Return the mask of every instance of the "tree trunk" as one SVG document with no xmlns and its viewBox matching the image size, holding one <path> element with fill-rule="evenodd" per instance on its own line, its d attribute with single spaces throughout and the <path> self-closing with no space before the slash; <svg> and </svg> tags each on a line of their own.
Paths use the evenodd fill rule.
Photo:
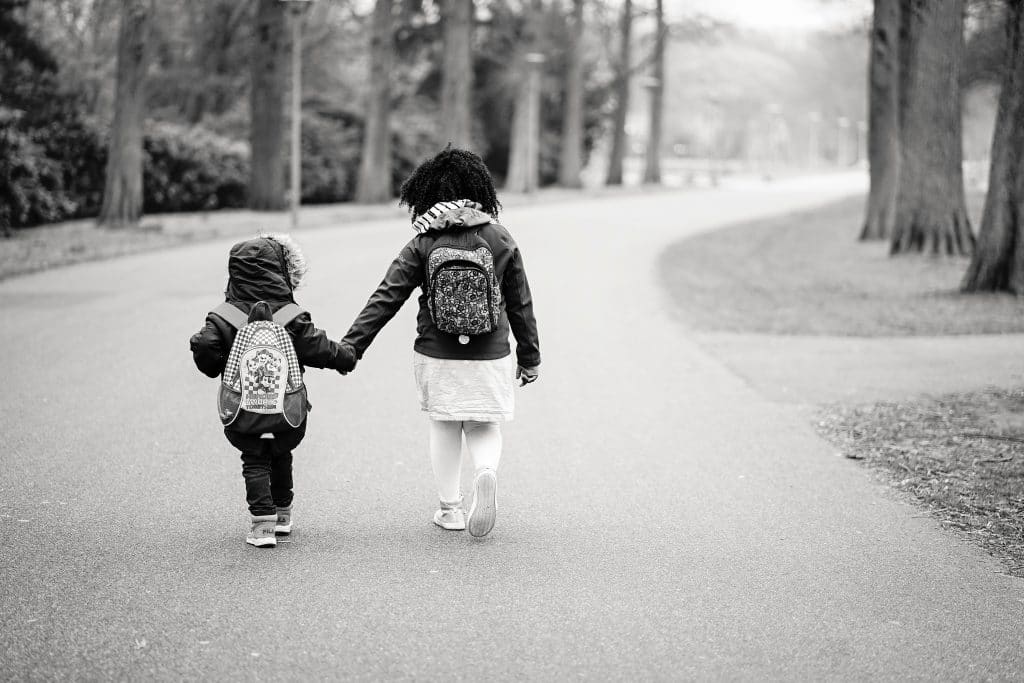
<svg viewBox="0 0 1024 683">
<path fill-rule="evenodd" d="M 661 151 L 664 81 L 665 39 L 666 29 L 663 8 L 663 0 L 656 0 L 655 10 L 656 30 L 652 73 L 649 134 L 644 175 L 644 183 L 661 184 L 661 169 L 660 165 Z"/>
<path fill-rule="evenodd" d="M 445 0 L 443 7 L 444 39 L 444 48 L 441 95 L 441 147 L 450 142 L 456 148 L 468 149 L 471 145 L 471 131 L 472 51 L 474 12 L 474 0 Z"/>
<path fill-rule="evenodd" d="M 584 114 L 583 110 L 584 94 L 582 40 L 584 25 L 584 0 L 573 0 L 573 18 L 570 28 L 567 50 L 567 62 L 566 81 L 559 169 L 559 184 L 564 187 L 577 188 L 582 186 L 581 178 L 583 149 L 583 136 Z"/>
<path fill-rule="evenodd" d="M 281 210 L 285 208 L 285 188 L 284 157 L 285 121 L 284 112 L 287 81 L 287 20 L 285 3 L 275 0 L 257 0 L 255 41 L 251 62 L 252 67 L 250 100 L 251 114 L 251 129 L 250 134 L 251 154 L 250 207 L 257 210 Z"/>
<path fill-rule="evenodd" d="M 964 279 L 964 291 L 1004 291 L 1024 296 L 1024 0 L 1007 0 L 1007 57 L 993 138 L 989 184 L 977 247 Z"/>
<path fill-rule="evenodd" d="M 120 227 L 137 224 L 142 214 L 143 206 L 143 129 L 145 114 L 145 81 L 149 52 L 149 29 L 152 7 L 149 0 L 123 0 L 118 44 L 116 96 L 109 148 L 103 199 L 98 221 L 101 226 Z"/>
<path fill-rule="evenodd" d="M 875 0 L 871 40 L 868 87 L 869 111 L 867 150 L 870 176 L 870 186 L 861 240 L 889 239 L 893 231 L 893 227 L 900 158 L 899 117 L 899 80 L 901 25 L 900 0 Z"/>
<path fill-rule="evenodd" d="M 513 106 L 508 170 L 506 176 L 505 191 L 532 193 L 538 186 L 538 175 L 540 86 L 539 75 L 543 57 L 535 52 L 543 7 L 542 0 L 532 0 L 531 4 L 523 8 L 527 12 L 524 34 L 518 59 L 519 84 Z"/>
<path fill-rule="evenodd" d="M 620 25 L 620 55 L 615 82 L 616 104 L 613 116 L 612 138 L 606 185 L 621 185 L 623 181 L 623 167 L 627 141 L 625 127 L 629 104 L 630 77 L 632 56 L 631 51 L 632 27 L 632 0 L 624 0 Z"/>
<path fill-rule="evenodd" d="M 376 0 L 372 18 L 370 53 L 369 89 L 356 199 L 360 203 L 376 203 L 385 202 L 393 198 L 391 172 L 390 95 L 390 76 L 393 58 L 393 35 L 392 0 Z"/>
<path fill-rule="evenodd" d="M 973 246 L 973 238 L 966 213 L 962 169 L 961 111 L 959 81 L 963 50 L 963 0 L 903 0 L 905 9 L 902 17 L 907 23 L 906 61 L 901 64 L 901 157 L 891 253 L 926 252 L 933 254 L 968 254 Z"/>
</svg>

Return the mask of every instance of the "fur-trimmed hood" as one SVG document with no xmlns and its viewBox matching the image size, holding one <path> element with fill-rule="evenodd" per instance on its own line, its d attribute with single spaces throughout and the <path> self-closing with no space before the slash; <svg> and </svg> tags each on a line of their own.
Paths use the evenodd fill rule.
<svg viewBox="0 0 1024 683">
<path fill-rule="evenodd" d="M 300 248 L 288 234 L 270 234 L 237 243 L 230 250 L 228 266 L 228 282 L 224 297 L 230 302 L 251 303 L 262 300 L 271 304 L 293 302 L 293 290 L 300 286 L 307 269 L 305 258 Z"/>
</svg>

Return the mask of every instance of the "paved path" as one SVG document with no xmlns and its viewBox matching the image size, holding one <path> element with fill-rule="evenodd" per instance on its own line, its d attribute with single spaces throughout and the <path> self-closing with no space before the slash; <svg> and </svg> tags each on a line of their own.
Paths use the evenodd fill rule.
<svg viewBox="0 0 1024 683">
<path fill-rule="evenodd" d="M 0 429 L 5 436 L 0 513 L 6 537 L 0 555 L 0 679 L 248 680 L 375 679 L 477 680 L 496 679 L 1010 679 L 1023 677 L 1024 582 L 999 573 L 998 564 L 899 500 L 854 464 L 834 456 L 792 408 L 768 400 L 719 363 L 667 314 L 668 300 L 656 287 L 658 250 L 682 234 L 832 199 L 850 188 L 831 180 L 806 188 L 793 184 L 516 208 L 506 218 L 523 247 L 537 300 L 544 356 L 542 381 L 519 392 L 518 418 L 507 430 L 498 527 L 482 542 L 435 528 L 429 521 L 435 502 L 411 377 L 412 305 L 385 330 L 354 376 L 309 373 L 312 427 L 296 459 L 297 534 L 273 551 L 257 551 L 242 543 L 245 521 L 238 461 L 215 427 L 213 382 L 193 371 L 185 342 L 222 288 L 227 242 L 74 267 L 0 283 L 0 326 L 5 390 L 0 395 Z M 301 301 L 335 334 L 341 334 L 409 233 L 407 225 L 395 221 L 311 232 L 303 237 L 313 268 Z"/>
<path fill-rule="evenodd" d="M 977 390 L 989 387 L 1014 388 L 1024 384 L 1024 334 L 959 335 L 936 337 L 883 337 L 865 338 L 722 333 L 695 333 L 701 345 L 763 395 L 782 402 L 800 404 L 817 404 L 836 401 L 862 403 Z"/>
</svg>

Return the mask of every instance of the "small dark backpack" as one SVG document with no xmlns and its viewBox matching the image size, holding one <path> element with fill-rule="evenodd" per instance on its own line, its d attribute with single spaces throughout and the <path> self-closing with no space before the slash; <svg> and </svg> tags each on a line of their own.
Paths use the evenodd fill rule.
<svg viewBox="0 0 1024 683">
<path fill-rule="evenodd" d="M 308 408 L 307 393 L 298 359 L 290 335 L 284 327 L 304 311 L 295 304 L 288 304 L 271 317 L 269 305 L 259 301 L 248 316 L 231 304 L 223 303 L 212 312 L 237 329 L 222 377 L 218 395 L 218 412 L 224 426 L 243 434 L 257 435 L 282 431 L 298 427 L 305 421 Z"/>
<path fill-rule="evenodd" d="M 440 237 L 428 254 L 426 268 L 428 307 L 432 321 L 440 331 L 459 336 L 459 343 L 468 344 L 471 336 L 490 333 L 498 327 L 501 305 L 501 290 L 495 274 L 493 254 L 487 242 L 477 234 L 464 232 Z"/>
</svg>

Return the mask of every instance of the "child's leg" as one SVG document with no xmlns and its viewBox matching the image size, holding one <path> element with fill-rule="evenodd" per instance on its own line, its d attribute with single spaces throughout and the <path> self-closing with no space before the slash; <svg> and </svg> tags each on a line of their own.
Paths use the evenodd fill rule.
<svg viewBox="0 0 1024 683">
<path fill-rule="evenodd" d="M 502 436 L 499 422 L 488 422 L 466 421 L 463 425 L 467 447 L 473 460 L 475 472 L 479 472 L 484 469 L 497 470 L 502 450 Z"/>
<path fill-rule="evenodd" d="M 460 498 L 460 477 L 462 454 L 462 423 L 457 421 L 446 421 L 430 419 L 429 444 L 430 456 L 438 491 L 441 502 L 456 503 Z"/>
<path fill-rule="evenodd" d="M 474 462 L 475 475 L 473 483 L 473 500 L 467 520 L 467 529 L 472 537 L 485 537 L 494 527 L 496 515 L 496 489 L 497 485 L 496 472 L 500 458 L 502 445 L 500 426 L 497 422 L 483 422 L 465 421 L 463 425 L 467 445 Z"/>
<path fill-rule="evenodd" d="M 246 498 L 251 516 L 277 515 L 271 491 L 271 466 L 273 454 L 271 448 L 267 445 L 267 441 L 254 436 L 236 434 L 226 430 L 225 434 L 230 442 L 241 451 L 242 472 L 246 488 Z"/>
<path fill-rule="evenodd" d="M 291 506 L 293 497 L 293 486 L 292 467 L 293 457 L 292 452 L 301 442 L 304 437 L 306 429 L 305 421 L 299 428 L 285 432 L 275 433 L 275 438 L 270 441 L 273 452 L 273 459 L 271 465 L 271 493 L 274 504 L 277 508 L 287 508 Z"/>
</svg>

